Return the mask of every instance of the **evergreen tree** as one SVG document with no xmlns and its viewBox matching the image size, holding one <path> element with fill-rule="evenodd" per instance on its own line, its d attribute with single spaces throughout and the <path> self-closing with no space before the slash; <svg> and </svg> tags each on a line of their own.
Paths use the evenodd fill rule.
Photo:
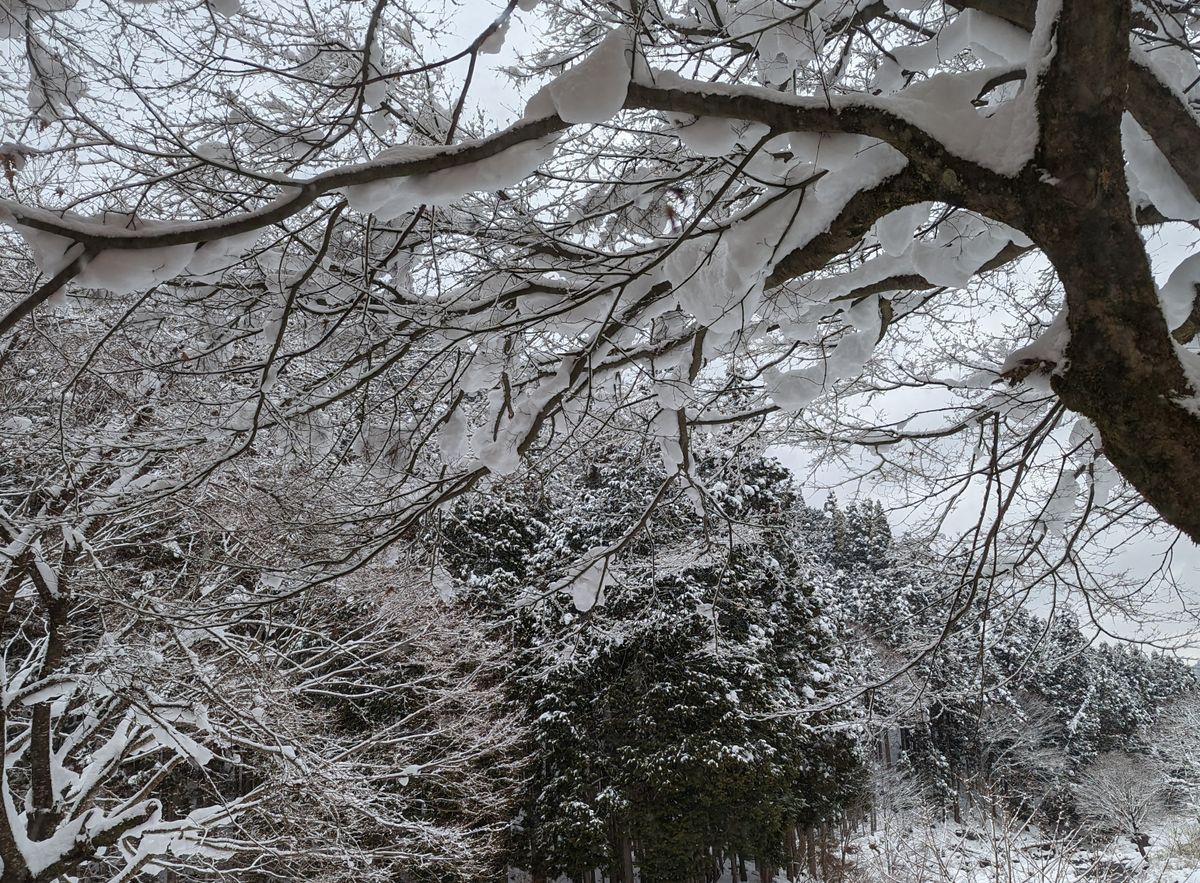
<svg viewBox="0 0 1200 883">
<path fill-rule="evenodd" d="M 547 877 L 601 869 L 618 880 L 634 856 L 640 881 L 710 879 L 719 860 L 733 854 L 772 864 L 780 862 L 792 827 L 818 826 L 862 799 L 878 719 L 899 730 L 901 761 L 933 804 L 953 808 L 963 788 L 985 788 L 1054 823 L 1075 820 L 1078 777 L 1097 755 L 1137 740 L 1164 704 L 1195 688 L 1192 672 L 1172 658 L 1089 642 L 1072 612 L 1060 609 L 1048 623 L 1011 602 L 990 603 L 962 590 L 954 571 L 928 551 L 894 538 L 881 504 L 865 500 L 842 506 L 832 496 L 820 511 L 804 505 L 786 469 L 768 458 L 713 448 L 694 467 L 704 494 L 702 512 L 685 488 L 671 487 L 643 453 L 599 448 L 585 465 L 560 469 L 536 487 L 503 487 L 459 504 L 440 523 L 441 561 L 462 587 L 461 601 L 507 649 L 506 691 L 528 724 L 528 756 L 521 811 L 513 826 L 511 863 Z M 592 555 L 608 556 L 600 604 L 578 606 L 564 562 Z M 883 679 L 890 659 L 906 666 L 906 678 L 862 692 L 849 689 Z"/>
<path fill-rule="evenodd" d="M 838 651 L 837 622 L 824 611 L 824 600 L 804 578 L 810 560 L 804 536 L 793 529 L 801 505 L 788 473 L 774 461 L 713 454 L 699 463 L 710 507 L 723 517 L 727 532 L 719 539 L 682 495 L 661 504 L 652 520 L 638 524 L 662 477 L 616 451 L 553 483 L 545 511 L 515 500 L 460 507 L 444 530 L 447 567 L 467 584 L 469 604 L 495 615 L 510 605 L 504 633 L 513 646 L 513 700 L 525 703 L 532 731 L 526 806 L 518 823 L 516 863 L 548 876 L 603 867 L 615 876 L 631 843 L 643 881 L 708 877 L 716 857 L 730 852 L 778 864 L 793 826 L 818 824 L 861 795 L 866 774 L 851 708 L 813 709 L 844 689 L 848 662 Z M 638 534 L 625 545 L 603 605 L 582 613 L 555 586 L 564 550 L 583 552 L 627 538 L 634 527 Z M 487 557 L 493 525 L 500 554 Z M 524 510 L 537 527 L 511 523 Z"/>
</svg>

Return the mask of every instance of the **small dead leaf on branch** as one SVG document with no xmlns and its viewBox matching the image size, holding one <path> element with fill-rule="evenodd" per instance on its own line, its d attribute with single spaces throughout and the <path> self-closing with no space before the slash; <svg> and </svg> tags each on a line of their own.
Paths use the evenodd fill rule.
<svg viewBox="0 0 1200 883">
<path fill-rule="evenodd" d="M 14 186 L 16 174 L 24 169 L 27 157 L 33 153 L 31 149 L 15 143 L 7 142 L 0 144 L 0 162 L 3 166 L 4 175 L 10 186 Z"/>
</svg>

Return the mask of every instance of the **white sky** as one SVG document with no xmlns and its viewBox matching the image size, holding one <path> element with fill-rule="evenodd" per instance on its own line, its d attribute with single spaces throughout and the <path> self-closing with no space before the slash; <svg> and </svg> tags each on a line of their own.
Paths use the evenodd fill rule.
<svg viewBox="0 0 1200 883">
<path fill-rule="evenodd" d="M 1149 582 L 1142 602 L 1150 624 L 1135 622 L 1125 617 L 1108 615 L 1097 617 L 1105 629 L 1124 638 L 1162 642 L 1191 658 L 1200 658 L 1200 547 L 1176 531 L 1165 528 L 1153 534 L 1116 533 L 1110 540 L 1113 549 L 1104 553 L 1102 564 L 1107 572 L 1127 574 L 1130 579 Z M 877 499 L 888 507 L 908 505 L 906 494 L 898 485 L 854 482 L 854 469 L 814 465 L 814 457 L 804 450 L 792 448 L 773 451 L 801 480 L 809 504 L 820 506 L 830 488 L 845 503 L 859 496 Z M 1183 257 L 1196 251 L 1197 232 L 1180 224 L 1167 227 L 1151 244 L 1150 253 L 1157 281 L 1161 284 Z M 944 533 L 951 535 L 972 523 L 979 510 L 979 495 L 965 498 L 958 507 L 960 519 L 948 519 Z M 902 531 L 905 519 L 914 524 L 929 516 L 934 509 L 918 504 L 894 518 Z"/>
<path fill-rule="evenodd" d="M 1200 547 L 1170 530 L 1154 534 L 1123 538 L 1103 563 L 1110 572 L 1124 572 L 1141 581 L 1165 567 L 1169 580 L 1158 580 L 1149 586 L 1145 600 L 1146 611 L 1156 620 L 1151 627 L 1142 626 L 1122 617 L 1100 616 L 1103 627 L 1121 636 L 1136 639 L 1167 640 L 1187 657 L 1200 658 L 1200 637 L 1192 637 L 1198 623 L 1185 611 L 1200 608 Z M 536 44 L 540 28 L 537 14 L 515 11 L 512 17 L 505 45 L 500 54 L 481 56 L 467 110 L 480 110 L 500 127 L 520 117 L 529 89 L 520 90 L 500 71 L 516 61 L 518 51 L 527 51 Z M 847 502 L 859 493 L 879 499 L 889 508 L 904 503 L 899 488 L 880 484 L 867 488 L 843 485 L 849 474 L 845 469 L 811 469 L 811 457 L 795 448 L 773 451 L 801 480 L 809 504 L 820 505 L 828 488 L 837 487 L 839 497 Z M 495 19 L 504 4 L 490 0 L 449 0 L 445 3 L 447 31 L 446 45 L 456 50 L 465 45 Z M 1160 284 L 1184 255 L 1195 251 L 1196 232 L 1178 225 L 1163 232 L 1150 250 Z M 916 519 L 928 513 L 916 507 L 911 513 Z M 465 70 L 465 61 L 456 68 L 457 81 Z M 946 529 L 953 532 L 955 525 L 950 521 Z M 977 510 L 973 505 L 969 517 L 973 517 Z"/>
</svg>

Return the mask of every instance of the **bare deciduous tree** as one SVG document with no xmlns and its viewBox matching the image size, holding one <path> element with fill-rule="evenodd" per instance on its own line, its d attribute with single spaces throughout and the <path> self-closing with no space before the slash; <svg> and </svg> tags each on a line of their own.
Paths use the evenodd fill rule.
<svg viewBox="0 0 1200 883">
<path fill-rule="evenodd" d="M 537 474 L 609 431 L 655 440 L 674 487 L 713 510 L 692 458 L 692 435 L 725 426 L 847 458 L 851 469 L 903 483 L 946 522 L 969 502 L 976 515 L 960 533 L 963 615 L 1008 575 L 1025 591 L 1064 583 L 1099 592 L 1078 554 L 1113 526 L 1157 517 L 1200 541 L 1200 368 L 1197 258 L 1174 256 L 1161 288 L 1150 264 L 1154 244 L 1189 237 L 1200 215 L 1197 10 L 1174 0 L 873 2 L 507 0 L 477 32 L 459 37 L 435 4 L 389 0 L 354 5 L 12 0 L 0 6 L 0 108 L 5 120 L 0 367 L 3 377 L 0 597 L 8 654 L 8 744 L 24 765 L 7 787 L 28 790 L 28 812 L 14 803 L 0 841 L 6 876 L 31 867 L 18 835 L 38 844 L 87 829 L 94 850 L 154 815 L 136 788 L 97 815 L 74 800 L 53 759 L 75 712 L 52 685 L 82 657 L 95 662 L 103 648 L 63 650 L 83 597 L 125 604 L 143 564 L 111 577 L 150 524 L 243 507 L 271 515 L 268 532 L 214 530 L 226 545 L 204 552 L 245 594 L 207 608 L 221 648 L 233 622 L 372 565 L 414 539 L 423 518 L 452 497 L 525 468 Z M 506 74 L 531 96 L 523 110 L 496 110 L 494 56 L 527 23 L 536 36 Z M 579 577 L 596 580 L 619 543 L 579 561 Z M 127 727 L 153 734 L 163 714 L 153 702 Z M 140 737 L 130 730 L 121 755 L 140 757 Z M 239 714 L 228 727 L 263 727 Z"/>
<path fill-rule="evenodd" d="M 975 454 L 936 490 L 952 498 L 964 472 L 996 497 L 993 515 L 1012 515 L 1019 480 L 1047 442 L 1066 448 L 1042 523 L 1059 524 L 1062 505 L 1106 503 L 1109 463 L 1169 522 L 1197 539 L 1200 521 L 1192 496 L 1200 431 L 1194 400 L 1195 261 L 1185 260 L 1160 292 L 1151 273 L 1146 236 L 1173 219 L 1195 221 L 1199 132 L 1194 111 L 1193 12 L 1176 4 L 1044 2 L 889 5 L 868 2 L 586 5 L 511 3 L 462 50 L 428 58 L 436 17 L 383 0 L 333 25 L 287 12 L 159 4 L 97 9 L 17 4 L 10 15 L 10 39 L 24 39 L 25 57 L 11 68 L 10 119 L 27 99 L 34 115 L 4 150 L 13 196 L 2 207 L 37 262 L 17 269 L 1 329 L 10 340 L 48 299 L 104 288 L 120 296 L 90 320 L 130 369 L 174 378 L 176 444 L 213 444 L 185 480 L 195 482 L 266 434 L 353 435 L 356 458 L 396 477 L 378 497 L 376 548 L 409 530 L 413 515 L 532 454 L 585 433 L 584 415 L 635 410 L 688 482 L 688 434 L 718 422 L 778 419 L 796 436 L 863 445 L 888 466 L 906 446 L 919 461 L 934 440 L 961 435 Z M 478 70 L 519 16 L 537 15 L 562 51 L 535 51 L 513 77 L 553 76 L 512 125 L 488 135 L 468 109 Z M 864 402 L 918 384 L 952 401 L 915 410 L 922 420 L 853 418 L 824 393 Z M 969 281 L 1035 251 L 1045 256 L 1057 280 L 1050 287 L 974 288 Z M 1052 435 L 1067 408 L 1082 419 L 1069 446 Z"/>
<path fill-rule="evenodd" d="M 1111 835 L 1118 834 L 1128 837 L 1144 858 L 1151 839 L 1145 829 L 1164 809 L 1165 783 L 1160 772 L 1153 765 L 1126 754 L 1108 753 L 1099 756 L 1083 773 L 1076 788 L 1080 810 L 1094 832 Z"/>
</svg>

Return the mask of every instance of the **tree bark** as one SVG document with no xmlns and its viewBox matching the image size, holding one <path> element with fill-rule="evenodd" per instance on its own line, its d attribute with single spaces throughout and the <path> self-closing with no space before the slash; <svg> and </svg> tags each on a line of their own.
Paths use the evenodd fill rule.
<svg viewBox="0 0 1200 883">
<path fill-rule="evenodd" d="M 1127 0 L 1099 4 L 1065 0 L 1057 33 L 1057 52 L 1043 87 L 1039 108 L 1044 130 L 1038 161 L 1048 174 L 1038 191 L 1029 233 L 1054 266 L 1065 290 L 1069 337 L 1064 360 L 1051 374 L 1051 386 L 1068 408 L 1089 418 L 1098 428 L 1106 457 L 1164 518 L 1200 543 L 1200 509 L 1194 493 L 1200 482 L 1200 410 L 1164 318 L 1145 248 L 1129 208 L 1120 127 L 1128 89 L 1130 8 Z"/>
</svg>

